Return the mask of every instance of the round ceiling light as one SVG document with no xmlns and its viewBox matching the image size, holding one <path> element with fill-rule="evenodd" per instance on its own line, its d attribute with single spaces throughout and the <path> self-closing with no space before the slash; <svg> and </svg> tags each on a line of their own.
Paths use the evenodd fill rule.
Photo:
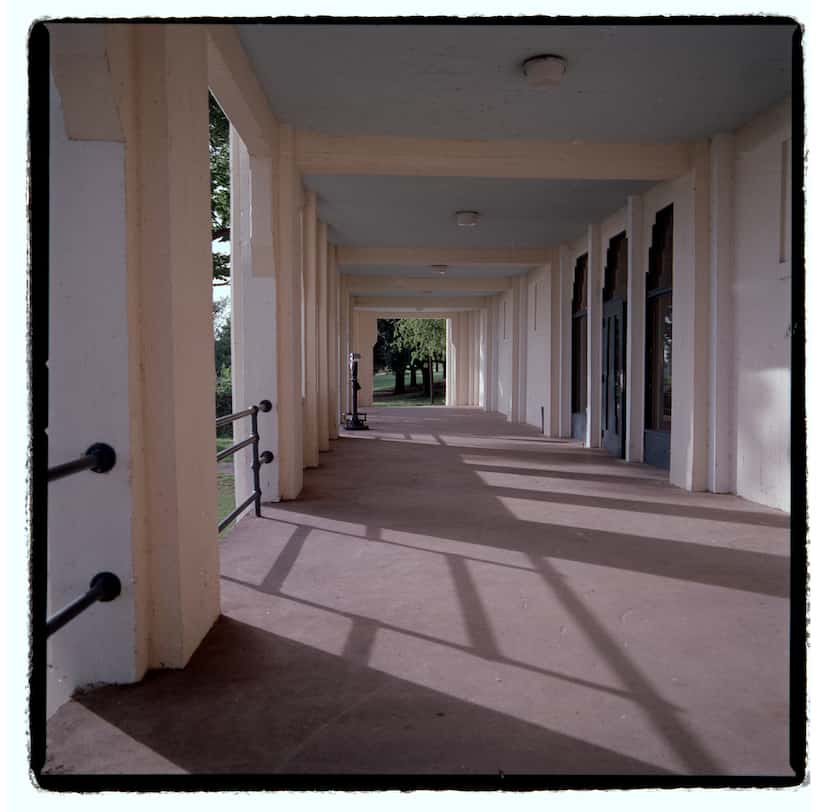
<svg viewBox="0 0 830 812">
<path fill-rule="evenodd" d="M 535 87 L 549 87 L 558 85 L 566 71 L 567 64 L 565 59 L 557 55 L 549 54 L 540 54 L 525 59 L 521 65 L 523 74 L 531 85 Z"/>
<path fill-rule="evenodd" d="M 441 276 L 445 276 L 447 274 L 448 266 L 441 264 L 433 264 L 431 267 L 433 272 Z"/>
<path fill-rule="evenodd" d="M 469 210 L 455 212 L 456 220 L 456 224 L 460 227 L 474 227 L 479 224 L 480 216 L 480 212 Z"/>
</svg>

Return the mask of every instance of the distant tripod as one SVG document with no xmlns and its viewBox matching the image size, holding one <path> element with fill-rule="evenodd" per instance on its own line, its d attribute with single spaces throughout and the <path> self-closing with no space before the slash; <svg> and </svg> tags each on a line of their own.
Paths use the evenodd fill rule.
<svg viewBox="0 0 830 812">
<path fill-rule="evenodd" d="M 369 428 L 366 421 L 366 413 L 358 413 L 358 393 L 361 387 L 358 381 L 358 363 L 360 358 L 360 354 L 351 352 L 349 355 L 349 360 L 352 390 L 352 411 L 347 415 L 347 419 L 343 426 L 347 430 L 366 430 Z"/>
</svg>

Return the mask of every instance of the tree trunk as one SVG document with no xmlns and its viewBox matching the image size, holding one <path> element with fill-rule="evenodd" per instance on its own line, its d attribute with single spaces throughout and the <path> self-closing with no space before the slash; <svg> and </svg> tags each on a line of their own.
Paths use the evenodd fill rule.
<svg viewBox="0 0 830 812">
<path fill-rule="evenodd" d="M 432 359 L 430 359 L 429 365 L 430 402 L 433 406 L 435 402 L 435 390 L 433 374 L 434 369 L 434 365 Z"/>
<path fill-rule="evenodd" d="M 414 364 L 410 364 L 410 387 L 417 387 L 416 376 L 416 368 Z"/>
<path fill-rule="evenodd" d="M 423 390 L 424 397 L 429 397 L 431 389 L 430 370 L 431 365 L 428 357 L 422 366 Z"/>
<path fill-rule="evenodd" d="M 405 370 L 403 368 L 395 370 L 395 383 L 394 394 L 397 395 L 405 393 L 406 389 L 405 380 Z"/>
</svg>

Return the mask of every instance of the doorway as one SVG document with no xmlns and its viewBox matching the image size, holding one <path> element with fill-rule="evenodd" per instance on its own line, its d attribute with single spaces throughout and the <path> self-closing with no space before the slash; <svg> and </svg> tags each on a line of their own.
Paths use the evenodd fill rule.
<svg viewBox="0 0 830 812">
<path fill-rule="evenodd" d="M 624 457 L 625 451 L 626 326 L 627 256 L 628 250 L 627 239 L 624 232 L 610 239 L 604 276 L 603 295 L 602 349 L 602 411 L 601 416 L 602 444 L 613 457 Z"/>
</svg>

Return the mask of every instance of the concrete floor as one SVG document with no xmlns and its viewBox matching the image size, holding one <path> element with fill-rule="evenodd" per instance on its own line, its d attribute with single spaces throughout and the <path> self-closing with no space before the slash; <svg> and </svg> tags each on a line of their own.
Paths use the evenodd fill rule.
<svg viewBox="0 0 830 812">
<path fill-rule="evenodd" d="M 153 672 L 139 685 L 95 689 L 64 705 L 48 724 L 48 771 L 56 773 L 460 773 L 792 775 L 788 762 L 788 516 L 734 497 L 687 493 L 669 486 L 664 471 L 628 464 L 472 409 L 421 408 L 368 410 L 372 431 L 343 436 L 308 475 L 302 500 L 266 507 L 263 519 L 245 519 L 221 544 L 223 614 L 183 672 Z"/>
</svg>

